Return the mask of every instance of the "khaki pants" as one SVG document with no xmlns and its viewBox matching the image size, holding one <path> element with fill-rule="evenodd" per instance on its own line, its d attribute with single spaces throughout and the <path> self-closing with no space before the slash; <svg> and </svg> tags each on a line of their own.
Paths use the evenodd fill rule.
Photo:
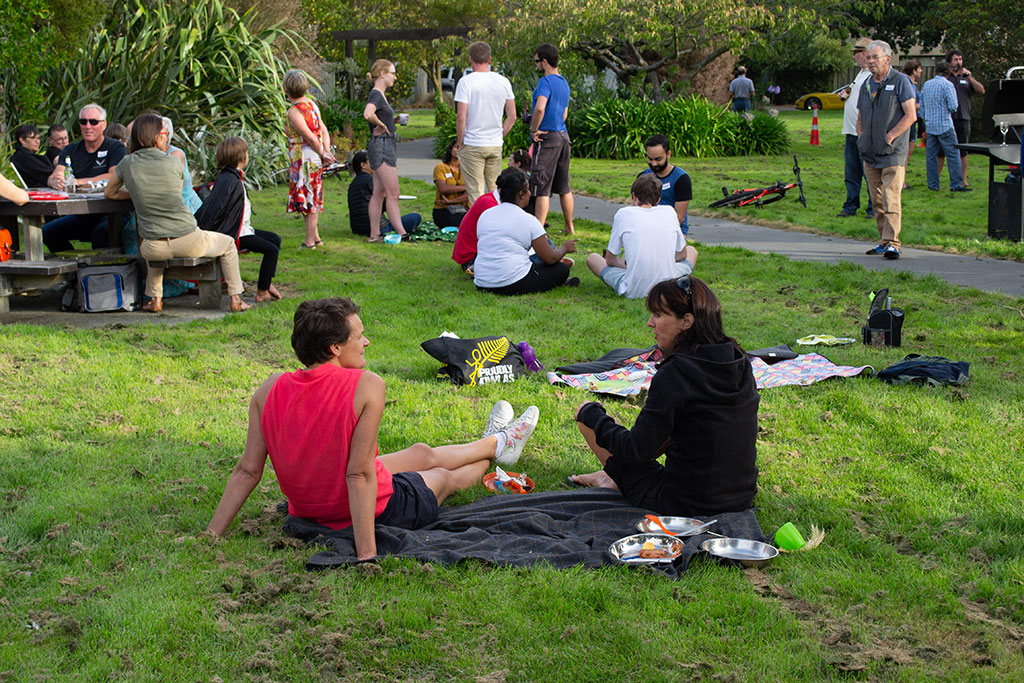
<svg viewBox="0 0 1024 683">
<path fill-rule="evenodd" d="M 501 171 L 502 153 L 502 146 L 486 147 L 463 146 L 459 151 L 460 166 L 471 205 L 479 197 L 486 193 L 494 190 L 496 186 L 496 180 Z"/>
<path fill-rule="evenodd" d="M 142 240 L 139 252 L 148 261 L 162 261 L 177 257 L 198 258 L 202 257 L 219 258 L 221 269 L 226 282 L 229 295 L 241 294 L 243 290 L 238 263 L 238 253 L 233 240 L 227 234 L 197 229 L 193 232 L 173 239 Z M 152 298 L 162 298 L 163 269 L 150 267 L 147 262 L 146 295 Z"/>
<path fill-rule="evenodd" d="M 872 206 L 875 213 L 880 242 L 884 246 L 890 245 L 900 249 L 901 215 L 901 194 L 905 176 L 905 167 L 900 165 L 877 169 L 864 163 L 864 170 Z"/>
</svg>

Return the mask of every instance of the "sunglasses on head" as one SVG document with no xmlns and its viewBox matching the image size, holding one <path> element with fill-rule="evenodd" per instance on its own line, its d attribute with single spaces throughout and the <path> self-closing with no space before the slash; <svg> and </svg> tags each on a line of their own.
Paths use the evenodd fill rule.
<svg viewBox="0 0 1024 683">
<path fill-rule="evenodd" d="M 85 125 L 96 126 L 105 120 L 100 119 L 90 118 L 79 118 L 79 124 L 83 126 Z"/>
<path fill-rule="evenodd" d="M 689 275 L 683 275 L 675 280 L 676 285 L 682 290 L 685 295 L 690 296 L 692 295 L 690 277 Z"/>
</svg>

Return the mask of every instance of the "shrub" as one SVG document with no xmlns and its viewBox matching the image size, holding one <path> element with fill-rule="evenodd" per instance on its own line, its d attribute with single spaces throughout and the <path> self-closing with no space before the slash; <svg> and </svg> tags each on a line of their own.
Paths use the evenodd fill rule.
<svg viewBox="0 0 1024 683">
<path fill-rule="evenodd" d="M 437 130 L 433 150 L 435 157 L 441 158 L 449 145 L 456 137 L 456 116 L 454 108 L 435 100 L 435 123 Z M 529 125 L 522 118 L 518 118 L 503 141 L 503 155 L 507 157 L 515 150 L 530 147 Z"/>
<path fill-rule="evenodd" d="M 360 101 L 341 98 L 337 98 L 326 103 L 321 104 L 320 108 L 323 121 L 334 140 L 337 133 L 349 138 L 352 149 L 358 149 L 366 146 L 368 135 L 367 125 L 362 113 L 366 104 Z"/>
<path fill-rule="evenodd" d="M 570 110 L 568 125 L 573 144 L 573 154 L 582 158 L 633 159 L 644 154 L 644 144 L 651 135 L 662 133 L 670 138 L 674 155 L 702 158 L 754 154 L 781 154 L 789 149 L 788 133 L 783 123 L 764 113 L 757 113 L 749 120 L 701 97 L 694 96 L 665 102 L 655 103 L 639 99 L 605 99 Z"/>
</svg>

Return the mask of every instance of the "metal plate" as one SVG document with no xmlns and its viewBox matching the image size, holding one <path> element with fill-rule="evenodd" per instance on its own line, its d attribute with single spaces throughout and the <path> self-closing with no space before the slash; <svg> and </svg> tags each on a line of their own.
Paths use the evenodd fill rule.
<svg viewBox="0 0 1024 683">
<path fill-rule="evenodd" d="M 680 536 L 690 536 L 694 535 L 693 531 L 705 523 L 700 520 L 691 518 L 668 516 L 659 516 L 660 521 L 668 530 L 673 532 Z M 640 521 L 636 524 L 636 528 L 642 532 L 660 534 L 664 533 L 660 527 L 653 521 L 645 518 Z"/>
<path fill-rule="evenodd" d="M 714 556 L 738 561 L 745 567 L 755 567 L 762 566 L 778 555 L 778 549 L 768 544 L 748 539 L 732 538 L 717 538 L 704 541 L 701 545 L 702 550 Z"/>
<path fill-rule="evenodd" d="M 642 533 L 621 538 L 610 545 L 609 552 L 615 559 L 628 564 L 653 564 L 670 562 L 681 554 L 684 544 L 681 538 L 669 536 L 662 534 Z M 639 553 L 648 542 L 656 549 L 665 550 L 667 556 L 658 558 L 647 558 L 639 557 Z"/>
</svg>

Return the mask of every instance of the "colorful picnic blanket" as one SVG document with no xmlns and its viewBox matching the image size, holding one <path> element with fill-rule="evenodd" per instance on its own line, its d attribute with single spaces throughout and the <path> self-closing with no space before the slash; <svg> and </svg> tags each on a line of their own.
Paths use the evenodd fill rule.
<svg viewBox="0 0 1024 683">
<path fill-rule="evenodd" d="M 649 387 L 656 370 L 656 363 L 661 361 L 661 355 L 656 347 L 641 352 L 624 360 L 616 367 L 608 370 L 575 374 L 560 374 L 556 371 L 546 373 L 550 384 L 565 384 L 575 388 L 596 393 L 623 397 L 636 395 Z M 871 366 L 838 366 L 819 354 L 812 353 L 797 356 L 793 359 L 780 361 L 770 365 L 760 358 L 751 358 L 754 377 L 758 390 L 788 385 L 809 385 L 831 377 L 850 377 L 875 371 Z"/>
<path fill-rule="evenodd" d="M 578 389 L 587 390 L 597 393 L 624 397 L 639 394 L 641 390 L 648 388 L 656 371 L 656 363 L 661 360 L 661 351 L 654 347 L 626 359 L 617 367 L 605 371 L 574 374 L 559 374 L 555 372 L 548 372 L 547 377 L 550 384 L 562 383 Z"/>
<path fill-rule="evenodd" d="M 859 375 L 865 372 L 873 373 L 872 366 L 838 366 L 819 354 L 810 353 L 798 356 L 797 358 L 769 365 L 759 358 L 751 358 L 753 372 L 758 389 L 770 388 L 788 385 L 809 385 L 831 377 L 850 377 Z"/>
</svg>

